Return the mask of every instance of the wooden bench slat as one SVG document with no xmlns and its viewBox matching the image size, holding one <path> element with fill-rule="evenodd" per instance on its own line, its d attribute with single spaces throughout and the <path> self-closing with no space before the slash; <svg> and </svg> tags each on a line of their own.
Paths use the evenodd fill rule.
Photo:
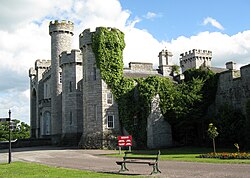
<svg viewBox="0 0 250 178">
<path fill-rule="evenodd" d="M 158 158 L 156 157 L 124 157 L 122 158 L 129 159 L 141 159 L 146 160 L 144 159 L 152 160 L 156 160 Z"/>
<path fill-rule="evenodd" d="M 148 164 L 149 166 L 153 166 L 153 172 L 152 170 L 151 174 L 157 173 L 161 173 L 161 172 L 158 167 L 158 161 L 160 153 L 160 151 L 158 151 L 158 155 L 157 153 L 155 157 L 149 156 L 151 157 L 149 157 L 127 156 L 129 154 L 133 154 L 133 152 L 125 152 L 125 156 L 124 156 L 122 161 L 116 161 L 117 164 L 121 166 L 121 168 L 119 172 L 125 171 L 129 171 L 128 170 L 126 166 L 126 163 L 143 164 Z M 154 162 L 152 161 L 149 160 L 154 160 Z M 147 160 L 149 161 L 146 161 Z"/>
<path fill-rule="evenodd" d="M 146 161 L 142 162 L 144 161 L 132 160 L 128 160 L 130 161 L 126 161 L 116 162 L 120 164 L 119 165 L 123 163 L 133 163 L 142 164 L 146 164 L 153 165 L 157 163 L 158 162 L 144 162 Z"/>
</svg>

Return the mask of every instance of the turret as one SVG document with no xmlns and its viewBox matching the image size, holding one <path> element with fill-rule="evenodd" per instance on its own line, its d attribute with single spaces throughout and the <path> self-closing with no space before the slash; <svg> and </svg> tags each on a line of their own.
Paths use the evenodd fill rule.
<svg viewBox="0 0 250 178">
<path fill-rule="evenodd" d="M 96 28 L 96 32 L 91 32 L 90 29 L 87 29 L 82 32 L 79 37 L 79 47 L 82 51 L 83 79 L 82 91 L 83 95 L 83 134 L 79 146 L 87 148 L 102 148 L 108 145 L 104 137 L 112 133 L 118 133 L 120 129 L 119 123 L 118 108 L 117 103 L 114 102 L 113 97 L 111 90 L 104 81 L 101 77 L 100 70 L 96 64 L 96 60 L 95 55 L 92 49 L 92 37 L 95 33 L 99 33 L 100 28 Z M 111 28 L 107 28 L 108 30 L 112 30 Z"/>
<path fill-rule="evenodd" d="M 182 69 L 182 72 L 184 72 L 188 69 L 190 68 L 194 68 L 198 69 L 200 67 L 211 67 L 212 52 L 208 50 L 194 49 L 191 51 L 180 54 L 181 58 L 180 59 L 180 65 Z"/>
<path fill-rule="evenodd" d="M 159 56 L 159 66 L 166 65 L 172 65 L 172 58 L 173 54 L 169 51 L 165 49 L 164 51 L 164 49 L 159 53 L 158 58 Z"/>
<path fill-rule="evenodd" d="M 82 134 L 83 121 L 82 102 L 83 104 L 82 97 L 82 90 L 81 92 L 82 86 L 82 56 L 80 50 L 75 49 L 70 52 L 66 51 L 62 52 L 60 56 L 60 66 L 62 69 L 62 143 L 66 142 L 70 139 L 72 145 L 78 145 L 79 141 Z"/>
<path fill-rule="evenodd" d="M 74 25 L 72 22 L 68 21 L 53 21 L 55 22 L 50 22 L 49 29 L 49 33 L 51 37 L 51 93 L 53 97 L 51 99 L 51 112 L 52 140 L 53 143 L 58 143 L 58 141 L 60 141 L 62 125 L 62 116 L 61 99 L 61 93 L 62 89 L 61 82 L 60 76 L 61 78 L 61 69 L 59 65 L 59 55 L 64 51 L 70 51 L 71 49 L 72 40 Z"/>
<path fill-rule="evenodd" d="M 165 49 L 166 50 L 162 50 L 159 54 L 158 56 L 159 58 L 159 72 L 164 76 L 168 76 L 172 75 L 172 56 L 173 56 L 171 52 Z"/>
</svg>

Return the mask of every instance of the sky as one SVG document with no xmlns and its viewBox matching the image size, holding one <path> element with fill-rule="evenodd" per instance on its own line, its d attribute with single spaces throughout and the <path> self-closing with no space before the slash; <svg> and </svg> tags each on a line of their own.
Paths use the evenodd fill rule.
<svg viewBox="0 0 250 178">
<path fill-rule="evenodd" d="M 207 1 L 193 0 L 100 0 L 8 0 L 0 0 L 0 117 L 8 117 L 8 110 L 11 109 L 12 113 L 12 118 L 21 120 L 29 124 L 29 109 L 30 105 L 29 100 L 30 97 L 28 69 L 34 66 L 34 62 L 38 59 L 50 59 L 50 37 L 48 31 L 49 22 L 55 20 L 69 20 L 75 23 L 75 30 L 72 49 L 79 49 L 78 39 L 79 35 L 84 29 L 89 28 L 93 31 L 99 26 L 114 27 L 119 29 L 125 33 L 125 38 L 126 46 L 123 59 L 126 68 L 129 62 L 149 62 L 154 64 L 155 68 L 158 66 L 158 54 L 163 49 L 173 52 L 172 63 L 179 65 L 179 58 L 181 53 L 194 49 L 202 49 L 211 50 L 213 54 L 212 65 L 216 67 L 224 67 L 226 62 L 233 61 L 237 63 L 237 68 L 250 63 L 250 13 L 249 9 L 250 5 L 250 0 L 211 0 Z"/>
</svg>

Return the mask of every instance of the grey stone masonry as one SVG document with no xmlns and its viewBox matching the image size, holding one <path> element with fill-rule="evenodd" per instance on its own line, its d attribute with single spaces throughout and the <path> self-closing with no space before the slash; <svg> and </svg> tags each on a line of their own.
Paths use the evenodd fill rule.
<svg viewBox="0 0 250 178">
<path fill-rule="evenodd" d="M 69 137 L 73 143 L 73 138 L 75 138 L 74 141 L 78 143 L 81 135 L 83 131 L 82 129 L 83 125 L 82 104 L 83 100 L 82 99 L 82 90 L 79 84 L 82 79 L 82 56 L 80 50 L 71 50 L 71 52 L 67 52 L 65 51 L 61 53 L 60 58 L 60 66 L 62 69 L 62 136 L 63 142 L 69 142 Z"/>
<path fill-rule="evenodd" d="M 30 118 L 31 133 L 31 137 L 35 138 L 39 138 L 40 136 L 40 129 L 41 125 L 40 124 L 41 122 L 39 104 L 44 97 L 42 80 L 43 78 L 43 73 L 50 67 L 51 61 L 49 60 L 40 60 L 40 59 L 35 61 L 35 70 L 34 68 L 30 68 L 29 72 L 30 80 L 30 114 L 31 120 Z"/>
<path fill-rule="evenodd" d="M 159 105 L 160 101 L 160 99 L 159 95 L 157 95 L 152 99 L 151 106 L 151 111 L 149 116 L 147 119 L 147 147 L 151 149 L 157 148 L 166 147 L 172 146 L 172 134 L 171 127 L 167 121 L 166 121 L 161 113 Z"/>
<path fill-rule="evenodd" d="M 227 104 L 234 109 L 240 111 L 244 114 L 246 114 L 246 103 L 249 101 L 250 97 L 250 81 L 249 83 L 250 77 L 250 65 L 247 65 L 242 67 L 241 66 L 240 70 L 230 70 L 220 73 L 218 87 L 216 95 L 216 107 L 217 111 L 222 105 L 223 107 L 226 103 Z M 235 65 L 235 63 L 231 62 L 226 64 L 226 65 L 231 64 Z"/>
<path fill-rule="evenodd" d="M 50 22 L 49 29 L 49 33 L 51 37 L 51 89 L 51 93 L 53 97 L 51 99 L 51 112 L 52 142 L 57 144 L 60 140 L 62 132 L 62 117 L 61 98 L 61 94 L 62 88 L 60 78 L 61 73 L 61 69 L 59 65 L 59 55 L 64 51 L 70 51 L 71 49 L 72 39 L 74 27 L 74 23 L 67 21 L 63 21 L 59 22 L 57 21 L 53 21 L 55 22 Z"/>
<path fill-rule="evenodd" d="M 172 58 L 173 54 L 169 51 L 165 49 L 166 50 L 162 50 L 159 54 L 158 56 L 159 58 L 159 71 L 162 75 L 166 77 L 167 76 L 171 76 L 173 71 L 172 70 L 172 66 L 173 66 L 172 62 Z"/>
<path fill-rule="evenodd" d="M 137 72 L 148 71 L 152 71 L 153 69 L 153 65 L 152 63 L 148 63 L 134 62 L 130 62 L 129 65 L 130 70 L 137 71 Z"/>
<path fill-rule="evenodd" d="M 110 93 L 112 97 L 111 91 L 101 77 L 100 72 L 96 65 L 96 61 L 95 56 L 92 50 L 92 34 L 96 32 L 92 32 L 88 29 L 84 30 L 82 34 L 80 34 L 80 48 L 82 52 L 83 62 L 83 114 L 83 133 L 80 144 L 81 147 L 94 148 L 100 148 L 107 147 L 109 142 L 104 138 L 109 138 L 114 133 L 119 132 L 120 128 L 119 125 L 118 108 L 113 98 L 109 104 L 107 98 Z M 108 119 L 113 119 L 113 123 L 112 127 L 107 127 Z M 100 30 L 97 27 L 96 31 Z"/>
<path fill-rule="evenodd" d="M 180 59 L 180 65 L 182 69 L 182 72 L 184 72 L 188 69 L 192 68 L 196 68 L 197 69 L 202 66 L 207 67 L 211 67 L 212 53 L 212 52 L 208 50 L 194 49 L 191 51 L 180 54 L 181 58 Z"/>
<path fill-rule="evenodd" d="M 49 33 L 51 37 L 51 60 L 36 60 L 34 68 L 30 68 L 29 72 L 30 82 L 30 104 L 31 136 L 34 138 L 51 138 L 53 144 L 68 145 L 75 145 L 86 148 L 115 148 L 117 144 L 116 136 L 121 135 L 121 131 L 126 129 L 121 128 L 119 120 L 118 105 L 115 100 L 111 90 L 102 78 L 100 71 L 96 65 L 96 59 L 92 49 L 92 35 L 99 32 L 100 28 L 96 28 L 96 31 L 92 32 L 88 29 L 84 30 L 79 36 L 79 45 L 80 49 L 71 50 L 71 46 L 74 27 L 73 23 L 69 21 L 56 21 L 50 22 L 49 29 Z M 145 78 L 149 76 L 162 76 L 171 78 L 171 53 L 163 49 L 160 61 L 161 69 L 154 69 L 152 63 L 131 62 L 128 69 L 124 69 L 124 77 L 133 78 Z M 149 136 L 148 140 L 150 148 L 165 146 L 170 144 L 171 140 L 169 134 L 172 130 L 162 117 L 155 106 L 153 105 L 151 114 L 148 121 Z M 167 140 L 163 139 L 166 135 Z M 163 128 L 166 128 L 165 132 Z"/>
</svg>

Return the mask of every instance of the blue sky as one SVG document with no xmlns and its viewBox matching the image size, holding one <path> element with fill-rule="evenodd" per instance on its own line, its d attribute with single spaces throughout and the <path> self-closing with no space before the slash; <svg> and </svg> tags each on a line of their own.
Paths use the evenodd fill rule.
<svg viewBox="0 0 250 178">
<path fill-rule="evenodd" d="M 233 61 L 237 63 L 237 68 L 250 63 L 250 23 L 249 19 L 250 15 L 250 0 L 211 0 L 207 1 L 197 0 L 59 0 L 0 0 L 0 113 L 0 117 L 4 117 L 8 116 L 8 110 L 12 109 L 12 117 L 29 123 L 29 100 L 30 96 L 28 71 L 34 64 L 37 59 L 50 59 L 50 37 L 48 33 L 48 25 L 51 20 L 69 20 L 75 23 L 75 34 L 72 48 L 78 48 L 78 36 L 84 29 L 89 28 L 93 31 L 99 26 L 116 27 L 125 33 L 125 39 L 126 47 L 123 54 L 123 60 L 126 67 L 129 62 L 148 62 L 153 63 L 154 67 L 158 68 L 158 54 L 163 49 L 167 49 L 173 53 L 172 64 L 179 64 L 179 57 L 181 53 L 191 50 L 195 48 L 200 49 L 211 50 L 213 54 L 212 65 L 216 67 L 225 67 L 225 63 L 229 61 Z"/>
<path fill-rule="evenodd" d="M 168 0 L 164 1 L 160 0 L 145 0 L 141 1 L 129 0 L 121 0 L 122 7 L 131 11 L 130 19 L 132 20 L 136 18 L 142 19 L 140 23 L 137 23 L 135 27 L 142 29 L 145 29 L 153 35 L 157 39 L 160 41 L 163 40 L 169 40 L 174 39 L 180 36 L 191 36 L 203 31 L 208 31 L 212 32 L 217 31 L 221 31 L 226 34 L 231 35 L 238 33 L 240 31 L 248 30 L 250 25 L 249 21 L 250 13 L 249 9 L 250 3 L 248 0 L 211 0 L 207 1 L 195 0 Z M 210 25 L 203 25 L 203 20 L 208 17 L 211 17 L 219 22 L 224 27 L 224 31 Z M 146 19 L 148 12 L 156 14 L 150 19 Z"/>
</svg>

